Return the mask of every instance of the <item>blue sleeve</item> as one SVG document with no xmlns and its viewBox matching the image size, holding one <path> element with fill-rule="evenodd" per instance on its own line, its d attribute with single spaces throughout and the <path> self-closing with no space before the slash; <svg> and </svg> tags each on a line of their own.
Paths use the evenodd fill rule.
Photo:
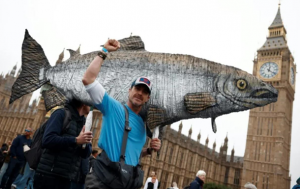
<svg viewBox="0 0 300 189">
<path fill-rule="evenodd" d="M 108 95 L 106 91 L 105 93 L 102 101 L 102 103 L 96 104 L 94 105 L 98 108 L 97 109 L 101 111 L 101 112 L 104 116 L 109 114 L 109 113 L 111 109 L 112 104 L 119 102 L 117 101 L 113 98 Z"/>
<path fill-rule="evenodd" d="M 47 123 L 44 133 L 42 141 L 42 147 L 45 148 L 55 150 L 61 150 L 66 149 L 70 146 L 72 146 L 76 145 L 75 137 L 64 137 L 60 136 L 62 131 L 64 118 L 65 116 L 65 111 L 62 109 L 53 112 Z"/>
<path fill-rule="evenodd" d="M 17 149 L 16 149 L 19 144 L 20 138 L 19 136 L 14 139 L 10 148 L 10 151 L 11 157 L 15 157 L 16 155 L 16 153 Z"/>
</svg>

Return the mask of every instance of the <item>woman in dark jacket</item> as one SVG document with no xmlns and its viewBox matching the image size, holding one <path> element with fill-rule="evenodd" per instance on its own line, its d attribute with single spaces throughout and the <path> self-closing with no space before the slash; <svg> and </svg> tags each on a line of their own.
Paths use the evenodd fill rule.
<svg viewBox="0 0 300 189">
<path fill-rule="evenodd" d="M 189 189 L 203 189 L 204 181 L 205 183 L 206 174 L 203 170 L 199 170 L 196 175 L 196 176 L 195 180 L 191 183 Z"/>
</svg>

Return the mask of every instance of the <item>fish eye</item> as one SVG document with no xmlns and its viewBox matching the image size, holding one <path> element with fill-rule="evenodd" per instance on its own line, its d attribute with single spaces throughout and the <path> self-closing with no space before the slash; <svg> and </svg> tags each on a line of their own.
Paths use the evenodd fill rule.
<svg viewBox="0 0 300 189">
<path fill-rule="evenodd" d="M 246 89 L 247 85 L 247 83 L 244 79 L 240 79 L 237 81 L 237 85 L 238 89 L 242 90 Z"/>
</svg>

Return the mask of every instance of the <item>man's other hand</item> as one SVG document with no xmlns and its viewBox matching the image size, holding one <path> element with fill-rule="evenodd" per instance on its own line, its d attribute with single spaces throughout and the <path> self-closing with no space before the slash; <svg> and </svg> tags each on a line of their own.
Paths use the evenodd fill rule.
<svg viewBox="0 0 300 189">
<path fill-rule="evenodd" d="M 155 151 L 158 151 L 161 147 L 161 143 L 160 139 L 156 138 L 152 139 L 150 143 L 150 147 Z"/>
</svg>

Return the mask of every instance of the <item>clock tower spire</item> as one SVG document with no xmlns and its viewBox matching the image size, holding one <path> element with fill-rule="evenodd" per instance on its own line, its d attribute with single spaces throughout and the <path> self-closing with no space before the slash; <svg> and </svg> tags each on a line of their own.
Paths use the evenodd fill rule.
<svg viewBox="0 0 300 189">
<path fill-rule="evenodd" d="M 294 59 L 289 49 L 286 36 L 287 32 L 284 26 L 279 5 L 278 10 L 274 20 L 268 28 L 269 34 L 265 42 L 262 47 L 257 50 L 257 57 L 254 61 L 253 70 L 253 75 L 266 82 L 274 86 L 278 91 L 278 101 L 263 107 L 255 108 L 250 111 L 247 136 L 246 146 L 244 158 L 242 186 L 248 182 L 251 182 L 259 188 L 290 188 L 290 178 L 289 174 L 290 160 L 291 135 L 293 104 L 295 91 L 295 76 L 296 66 L 294 63 Z"/>
</svg>

